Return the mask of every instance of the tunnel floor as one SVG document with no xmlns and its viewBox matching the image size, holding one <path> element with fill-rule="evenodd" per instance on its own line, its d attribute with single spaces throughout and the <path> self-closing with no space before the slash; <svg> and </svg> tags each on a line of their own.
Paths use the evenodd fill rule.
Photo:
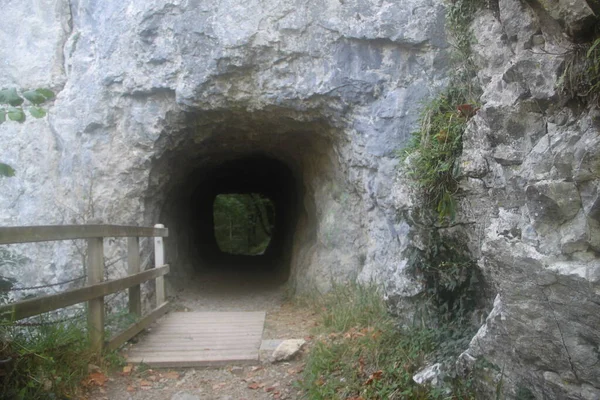
<svg viewBox="0 0 600 400">
<path fill-rule="evenodd" d="M 169 296 L 175 304 L 175 309 L 182 311 L 269 311 L 280 307 L 286 299 L 287 285 L 270 270 L 234 268 L 200 270 L 188 278 L 168 278 Z"/>
</svg>

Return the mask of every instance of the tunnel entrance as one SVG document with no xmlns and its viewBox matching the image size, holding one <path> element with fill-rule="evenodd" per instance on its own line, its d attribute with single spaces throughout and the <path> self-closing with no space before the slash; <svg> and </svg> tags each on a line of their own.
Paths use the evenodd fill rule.
<svg viewBox="0 0 600 400">
<path fill-rule="evenodd" d="M 336 233 L 336 219 L 331 211 L 341 214 L 342 207 L 333 205 L 342 198 L 344 175 L 335 143 L 341 134 L 316 112 L 300 112 L 287 109 L 266 109 L 257 111 L 237 110 L 210 111 L 186 114 L 171 122 L 174 128 L 165 132 L 157 144 L 156 157 L 152 162 L 146 212 L 147 223 L 161 223 L 169 228 L 169 237 L 166 241 L 166 261 L 172 266 L 167 281 L 177 293 L 177 286 L 205 285 L 201 291 L 242 292 L 238 284 L 235 290 L 207 282 L 218 275 L 229 285 L 234 281 L 258 290 L 267 283 L 273 287 L 292 280 L 292 289 L 298 281 L 309 283 L 310 267 L 327 271 L 330 266 L 344 265 L 346 269 L 353 268 L 353 255 L 334 243 L 340 237 L 348 237 Z M 319 240 L 320 230 L 324 230 L 326 241 Z M 328 226 L 321 226 L 319 221 L 325 221 Z"/>
<path fill-rule="evenodd" d="M 236 255 L 259 256 L 264 254 L 270 243 L 275 221 L 275 211 L 274 204 L 270 198 L 258 193 L 233 193 L 229 194 L 220 194 L 216 196 L 213 205 L 214 231 L 216 241 L 221 252 Z"/>
</svg>

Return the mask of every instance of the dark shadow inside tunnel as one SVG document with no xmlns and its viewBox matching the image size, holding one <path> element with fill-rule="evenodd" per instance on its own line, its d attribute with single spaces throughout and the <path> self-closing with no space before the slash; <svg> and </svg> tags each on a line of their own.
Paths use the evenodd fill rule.
<svg viewBox="0 0 600 400">
<path fill-rule="evenodd" d="M 166 279 L 173 294 L 181 290 L 202 292 L 238 293 L 250 288 L 256 292 L 278 287 L 289 280 L 292 291 L 298 277 L 308 268 L 317 245 L 318 214 L 315 202 L 316 192 L 327 191 L 334 187 L 339 158 L 334 146 L 335 131 L 317 111 L 302 112 L 280 108 L 250 112 L 245 110 L 187 113 L 172 121 L 172 129 L 166 130 L 157 144 L 157 157 L 152 160 L 145 214 L 148 224 L 163 223 L 169 230 L 169 236 L 165 241 L 166 262 L 172 266 Z M 229 221 L 228 206 L 241 205 L 246 218 L 256 220 L 250 224 L 238 223 L 246 233 L 235 232 Z M 232 245 L 236 235 L 241 239 Z M 248 232 L 248 227 L 253 228 L 257 231 Z"/>
<path fill-rule="evenodd" d="M 189 199 L 189 241 L 198 245 L 191 246 L 189 255 L 198 263 L 193 268 L 249 269 L 269 270 L 285 281 L 289 274 L 289 264 L 294 232 L 299 210 L 299 194 L 296 179 L 290 168 L 280 161 L 266 156 L 254 155 L 224 162 L 209 169 L 196 172 L 189 177 L 188 184 L 195 187 Z M 218 243 L 215 228 L 215 201 L 228 194 L 246 195 L 252 199 L 252 195 L 269 200 L 268 204 L 272 205 L 272 214 L 277 217 L 273 218 L 268 245 L 259 256 L 253 256 L 249 247 L 246 252 L 225 252 Z M 232 209 L 221 209 L 231 214 L 222 216 L 235 218 Z M 252 217 L 261 213 L 250 213 Z"/>
</svg>

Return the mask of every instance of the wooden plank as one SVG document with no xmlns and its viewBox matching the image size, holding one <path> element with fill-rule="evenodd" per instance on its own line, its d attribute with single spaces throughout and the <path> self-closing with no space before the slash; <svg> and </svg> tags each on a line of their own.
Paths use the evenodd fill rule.
<svg viewBox="0 0 600 400">
<path fill-rule="evenodd" d="M 118 292 L 151 279 L 167 274 L 170 268 L 167 264 L 164 266 L 141 272 L 135 275 L 108 281 L 81 288 L 74 289 L 51 295 L 43 296 L 6 305 L 0 307 L 0 318 L 4 318 L 14 320 L 18 320 L 80 303 L 113 293 Z"/>
<path fill-rule="evenodd" d="M 192 355 L 191 359 L 184 359 L 172 356 L 164 357 L 133 357 L 126 359 L 130 363 L 143 363 L 155 368 L 189 368 L 201 366 L 206 367 L 211 367 L 222 366 L 230 364 L 234 364 L 238 365 L 245 364 L 255 364 L 259 362 L 258 354 L 250 353 L 242 354 L 228 355 L 224 354 L 218 355 L 210 355 L 207 357 L 196 356 Z"/>
<path fill-rule="evenodd" d="M 230 312 L 226 311 L 220 312 L 183 312 L 181 311 L 170 314 L 170 321 L 178 319 L 182 319 L 186 321 L 191 319 L 200 320 L 211 320 L 211 321 L 228 319 L 235 320 L 255 320 L 265 313 L 263 312 Z"/>
<path fill-rule="evenodd" d="M 96 353 L 100 354 L 103 348 L 104 334 L 104 297 L 98 297 L 89 300 L 87 314 L 88 332 L 91 350 Z M 88 285 L 94 285 L 104 281 L 104 256 L 103 237 L 91 238 L 87 240 L 87 281 Z"/>
<path fill-rule="evenodd" d="M 134 275 L 140 272 L 140 264 L 139 241 L 139 237 L 130 237 L 128 240 L 128 275 Z M 139 284 L 130 287 L 128 290 L 128 299 L 129 311 L 130 313 L 139 317 L 142 315 L 141 300 L 141 288 Z"/>
<path fill-rule="evenodd" d="M 158 267 L 164 264 L 165 260 L 164 251 L 164 242 L 162 237 L 154 237 L 155 262 L 155 266 Z M 160 277 L 156 278 L 155 283 L 156 293 L 155 291 L 156 304 L 157 306 L 165 302 L 166 293 L 165 290 L 165 284 L 164 277 Z M 154 229 L 162 229 L 165 227 L 161 224 L 156 224 Z"/>
<path fill-rule="evenodd" d="M 137 322 L 133 324 L 127 329 L 119 334 L 113 337 L 107 344 L 107 349 L 110 351 L 114 350 L 118 348 L 124 343 L 148 327 L 148 326 L 167 312 L 169 308 L 169 303 L 165 302 L 157 308 Z"/>
<path fill-rule="evenodd" d="M 51 241 L 81 239 L 104 237 L 168 237 L 168 229 L 163 227 L 161 228 L 130 226 L 112 225 L 53 225 L 51 226 L 30 226 L 8 227 L 0 227 L 0 244 L 26 243 L 31 242 Z"/>
<path fill-rule="evenodd" d="M 153 354 L 175 352 L 202 352 L 204 353 L 218 351 L 235 351 L 246 350 L 254 344 L 256 340 L 251 341 L 253 342 L 239 342 L 235 345 L 223 342 L 218 342 L 203 344 L 205 347 L 201 348 L 198 345 L 196 349 L 190 349 L 191 346 L 196 346 L 196 343 L 177 343 L 169 345 L 168 350 L 165 350 L 165 343 L 156 343 L 151 345 L 146 343 L 145 344 L 143 352 L 151 353 Z M 135 351 L 131 354 L 139 354 L 143 351 Z"/>
<path fill-rule="evenodd" d="M 169 314 L 146 336 L 138 343 L 131 348 L 127 356 L 128 362 L 137 363 L 142 362 L 153 367 L 195 367 L 219 365 L 233 363 L 257 363 L 266 313 L 260 312 L 187 312 Z"/>
</svg>

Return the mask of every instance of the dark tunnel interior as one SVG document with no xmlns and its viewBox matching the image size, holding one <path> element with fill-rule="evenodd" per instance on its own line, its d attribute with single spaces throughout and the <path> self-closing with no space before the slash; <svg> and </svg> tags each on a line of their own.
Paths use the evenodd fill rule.
<svg viewBox="0 0 600 400">
<path fill-rule="evenodd" d="M 290 168 L 281 161 L 262 155 L 253 155 L 224 162 L 207 169 L 196 171 L 189 176 L 188 181 L 194 188 L 188 200 L 190 241 L 199 245 L 191 246 L 189 256 L 198 262 L 193 268 L 250 269 L 272 270 L 282 280 L 286 280 L 289 274 L 289 259 L 293 242 L 293 236 L 298 217 L 300 195 L 297 180 Z M 275 217 L 270 244 L 261 256 L 235 255 L 221 251 L 215 238 L 213 204 L 218 194 L 258 193 L 272 200 L 275 210 Z"/>
<path fill-rule="evenodd" d="M 315 192 L 334 187 L 329 182 L 335 180 L 339 157 L 336 153 L 333 140 L 334 130 L 319 113 L 312 114 L 277 108 L 250 112 L 243 110 L 232 110 L 220 112 L 201 112 L 186 114 L 174 121 L 172 130 L 168 130 L 158 143 L 161 151 L 153 161 L 146 201 L 145 216 L 149 224 L 162 223 L 169 229 L 169 236 L 165 241 L 166 262 L 172 266 L 166 281 L 176 293 L 179 287 L 194 288 L 202 285 L 204 291 L 210 279 L 214 282 L 223 281 L 223 291 L 228 282 L 248 280 L 257 289 L 268 283 L 273 287 L 288 282 L 292 291 L 297 280 L 311 262 L 317 243 L 318 216 Z M 267 247 L 256 253 L 222 251 L 216 236 L 215 214 L 215 199 L 224 195 L 230 197 L 249 194 L 268 199 L 272 220 L 269 224 L 269 239 Z"/>
</svg>

